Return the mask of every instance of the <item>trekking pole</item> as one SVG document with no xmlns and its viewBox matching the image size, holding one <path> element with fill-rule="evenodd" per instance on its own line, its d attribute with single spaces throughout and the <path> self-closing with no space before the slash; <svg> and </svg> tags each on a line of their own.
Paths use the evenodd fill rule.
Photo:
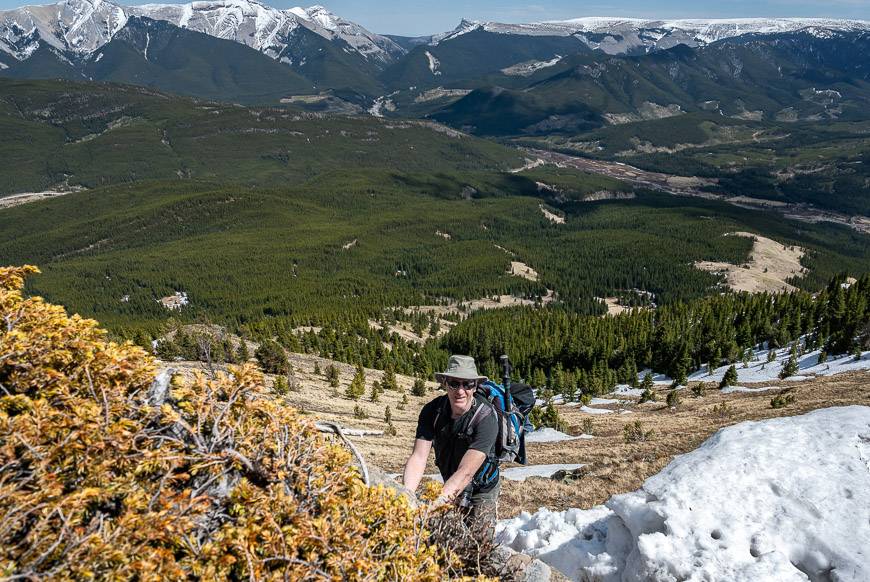
<svg viewBox="0 0 870 582">
<path fill-rule="evenodd" d="M 502 369 L 502 378 L 505 389 L 509 392 L 511 384 L 511 374 L 512 368 L 509 360 L 509 356 L 505 354 L 506 355 L 501 355 L 499 359 L 501 363 Z"/>
</svg>

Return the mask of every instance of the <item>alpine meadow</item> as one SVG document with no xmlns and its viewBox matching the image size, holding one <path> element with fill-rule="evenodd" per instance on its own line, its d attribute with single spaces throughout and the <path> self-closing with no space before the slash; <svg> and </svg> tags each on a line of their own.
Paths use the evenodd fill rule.
<svg viewBox="0 0 870 582">
<path fill-rule="evenodd" d="M 696 19 L 598 17 L 515 23 L 464 20 L 452 30 L 418 37 L 376 33 L 321 6 L 283 9 L 248 0 L 134 6 L 101 0 L 62 0 L 59 4 L 0 9 L 0 514 L 0 580 L 486 580 L 607 582 L 686 580 L 855 581 L 870 579 L 870 497 L 870 60 L 870 21 L 832 17 Z M 438 415 L 427 421 L 427 403 L 439 396 L 474 443 L 483 430 L 457 401 L 465 389 L 471 406 L 493 410 L 499 434 L 482 456 L 457 495 L 451 491 L 461 470 L 445 468 Z M 497 513 L 482 519 L 476 495 L 490 491 L 496 481 Z M 413 459 L 432 430 L 437 462 Z"/>
</svg>

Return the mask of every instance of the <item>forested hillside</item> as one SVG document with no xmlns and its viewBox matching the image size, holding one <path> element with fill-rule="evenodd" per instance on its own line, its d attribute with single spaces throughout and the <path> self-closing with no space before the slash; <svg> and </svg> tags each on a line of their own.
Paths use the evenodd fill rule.
<svg viewBox="0 0 870 582">
<path fill-rule="evenodd" d="M 540 166 L 519 171 L 525 161 L 520 152 L 434 125 L 418 122 L 311 115 L 288 108 L 257 109 L 202 102 L 112 85 L 17 82 L 2 84 L 0 99 L 3 147 L 11 162 L 1 167 L 7 194 L 21 189 L 87 187 L 47 201 L 0 209 L 0 263 L 40 265 L 44 273 L 30 282 L 29 290 L 104 320 L 118 334 L 145 343 L 163 334 L 169 317 L 180 323 L 215 323 L 248 338 L 277 337 L 289 347 L 328 352 L 339 360 L 396 366 L 423 374 L 437 366 L 446 348 L 472 350 L 460 340 L 466 325 L 498 325 L 511 311 L 478 315 L 455 329 L 444 347 L 431 342 L 424 348 L 373 329 L 372 322 L 396 317 L 429 328 L 437 318 L 413 314 L 413 307 L 453 303 L 501 295 L 549 305 L 529 317 L 574 318 L 604 313 L 601 297 L 622 297 L 624 304 L 668 306 L 721 293 L 722 277 L 695 267 L 697 261 L 747 262 L 753 239 L 724 234 L 751 231 L 806 250 L 800 267 L 787 276 L 789 284 L 808 291 L 820 290 L 838 273 L 862 276 L 870 264 L 870 237 L 835 225 L 797 223 L 769 214 L 697 198 L 677 198 L 571 169 Z M 517 356 L 527 372 L 555 364 L 551 354 L 540 360 Z M 635 366 L 664 363 L 660 357 L 634 354 Z M 293 331 L 305 326 L 324 327 L 324 337 Z M 623 355 L 605 363 L 612 370 L 623 368 Z M 706 356 L 689 349 L 694 362 Z M 581 365 L 565 359 L 566 370 Z"/>
</svg>

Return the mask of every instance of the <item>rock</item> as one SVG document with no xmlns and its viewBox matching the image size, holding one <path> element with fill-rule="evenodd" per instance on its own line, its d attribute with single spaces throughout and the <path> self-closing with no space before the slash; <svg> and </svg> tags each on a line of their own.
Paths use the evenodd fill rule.
<svg viewBox="0 0 870 582">
<path fill-rule="evenodd" d="M 545 563 L 526 554 L 519 553 L 506 546 L 498 546 L 492 553 L 493 563 L 503 579 L 519 582 L 555 582 L 551 568 Z"/>
<path fill-rule="evenodd" d="M 586 470 L 584 466 L 573 470 L 560 470 L 554 473 L 550 478 L 555 481 L 566 482 L 581 480 L 586 474 Z"/>
<path fill-rule="evenodd" d="M 412 507 L 417 507 L 418 502 L 415 494 L 398 482 L 377 466 L 372 465 L 368 465 L 370 485 L 373 486 L 382 485 L 398 492 L 407 497 Z"/>
<path fill-rule="evenodd" d="M 525 569 L 521 578 L 519 579 L 523 582 L 549 582 L 553 580 L 551 568 L 543 562 L 534 558 Z"/>
</svg>

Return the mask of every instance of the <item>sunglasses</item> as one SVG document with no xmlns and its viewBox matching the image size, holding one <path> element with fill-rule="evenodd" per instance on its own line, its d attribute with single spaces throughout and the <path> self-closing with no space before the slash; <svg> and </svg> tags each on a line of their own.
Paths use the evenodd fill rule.
<svg viewBox="0 0 870 582">
<path fill-rule="evenodd" d="M 469 390 L 477 387 L 477 380 L 465 380 L 450 378 L 444 380 L 444 384 L 448 389 L 452 390 L 457 391 L 461 389 Z"/>
</svg>

